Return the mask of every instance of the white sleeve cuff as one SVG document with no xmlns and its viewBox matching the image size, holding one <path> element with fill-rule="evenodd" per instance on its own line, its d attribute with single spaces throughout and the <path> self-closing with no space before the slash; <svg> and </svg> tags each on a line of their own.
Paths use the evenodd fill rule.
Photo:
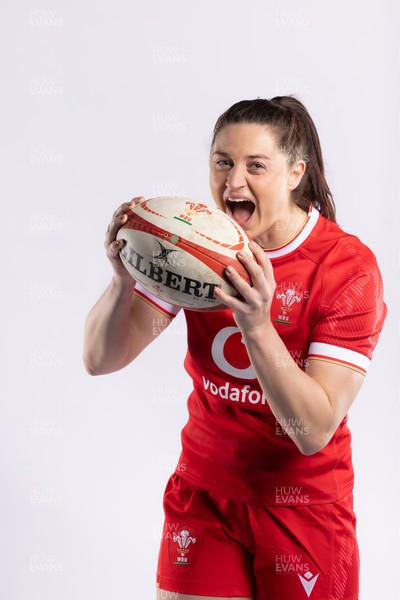
<svg viewBox="0 0 400 600">
<path fill-rule="evenodd" d="M 313 342 L 310 344 L 308 359 L 317 359 L 343 365 L 358 371 L 365 375 L 368 369 L 371 360 L 365 355 L 349 349 L 329 344 L 317 342 Z"/>
</svg>

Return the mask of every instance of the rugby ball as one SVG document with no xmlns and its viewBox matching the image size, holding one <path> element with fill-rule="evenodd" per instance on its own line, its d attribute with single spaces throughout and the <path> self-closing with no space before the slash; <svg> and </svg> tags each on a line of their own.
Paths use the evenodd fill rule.
<svg viewBox="0 0 400 600">
<path fill-rule="evenodd" d="M 163 300 L 186 309 L 199 310 L 220 310 L 226 308 L 215 296 L 214 291 L 217 286 L 231 296 L 237 296 L 237 290 L 229 282 L 224 272 L 228 265 L 233 265 L 244 279 L 251 284 L 248 273 L 236 257 L 237 252 L 241 250 L 253 256 L 248 246 L 249 239 L 241 227 L 229 216 L 217 208 L 211 208 L 204 203 L 182 197 L 166 196 L 144 200 L 127 213 L 128 221 L 118 230 L 117 239 L 126 240 L 120 252 L 121 260 L 132 277 L 154 295 Z"/>
</svg>

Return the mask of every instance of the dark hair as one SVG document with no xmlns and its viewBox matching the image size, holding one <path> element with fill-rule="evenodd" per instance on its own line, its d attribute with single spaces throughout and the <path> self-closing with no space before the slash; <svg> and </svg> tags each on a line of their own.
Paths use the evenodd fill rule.
<svg viewBox="0 0 400 600">
<path fill-rule="evenodd" d="M 292 191 L 292 200 L 301 208 L 307 211 L 311 203 L 329 220 L 336 222 L 335 216 L 336 212 L 333 197 L 325 178 L 322 154 L 319 138 L 314 122 L 304 105 L 293 95 L 279 96 L 270 99 L 243 100 L 236 103 L 228 109 L 220 116 L 215 124 L 211 146 L 213 146 L 216 137 L 224 126 L 237 123 L 253 123 L 267 125 L 276 136 L 280 152 L 286 155 L 289 165 L 301 159 L 305 161 L 306 167 L 302 179 L 296 189 Z"/>
</svg>

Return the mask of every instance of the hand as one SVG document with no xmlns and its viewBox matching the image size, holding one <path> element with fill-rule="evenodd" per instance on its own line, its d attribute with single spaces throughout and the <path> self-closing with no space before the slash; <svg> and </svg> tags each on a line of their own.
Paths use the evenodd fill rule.
<svg viewBox="0 0 400 600">
<path fill-rule="evenodd" d="M 248 254 L 239 252 L 237 257 L 249 273 L 253 286 L 249 285 L 238 273 L 233 267 L 228 267 L 225 272 L 231 283 L 238 291 L 240 298 L 230 296 L 217 287 L 214 293 L 228 308 L 232 308 L 235 321 L 245 337 L 256 333 L 260 333 L 260 329 L 273 326 L 270 319 L 270 310 L 275 288 L 275 282 L 271 263 L 260 246 L 252 241 L 249 245 L 256 261 Z"/>
<path fill-rule="evenodd" d="M 129 202 L 124 203 L 117 208 L 107 229 L 104 244 L 107 252 L 107 256 L 111 262 L 114 272 L 114 279 L 119 283 L 132 285 L 133 279 L 126 269 L 120 258 L 119 253 L 126 241 L 122 240 L 116 240 L 117 233 L 121 226 L 125 224 L 128 218 L 127 213 L 146 198 L 142 196 L 136 197 Z"/>
</svg>

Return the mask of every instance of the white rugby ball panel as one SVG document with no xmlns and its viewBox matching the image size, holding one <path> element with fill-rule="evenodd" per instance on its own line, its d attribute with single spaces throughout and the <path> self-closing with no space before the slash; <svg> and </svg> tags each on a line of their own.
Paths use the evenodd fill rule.
<svg viewBox="0 0 400 600">
<path fill-rule="evenodd" d="M 229 217 L 223 212 L 185 198 L 175 197 L 164 197 L 145 200 L 128 213 L 128 222 L 118 230 L 117 239 L 124 239 L 126 243 L 120 254 L 123 263 L 134 279 L 142 284 L 144 288 L 162 300 L 188 309 L 201 310 L 224 309 L 214 294 L 215 287 L 219 287 L 230 295 L 236 295 L 237 291 L 225 278 L 225 269 L 230 264 L 234 265 L 242 276 L 249 281 L 248 273 L 236 258 L 238 250 L 246 251 L 253 256 L 247 245 L 249 241 L 244 231 Z"/>
<path fill-rule="evenodd" d="M 170 221 L 173 226 L 173 232 L 189 240 L 197 242 L 210 250 L 223 252 L 229 256 L 241 250 L 248 251 L 248 238 L 242 228 L 230 217 L 217 208 L 212 208 L 204 204 L 185 198 L 171 196 L 167 197 L 154 198 L 144 201 L 135 207 L 134 212 L 148 222 L 163 228 L 165 219 Z"/>
<path fill-rule="evenodd" d="M 235 290 L 219 275 L 200 260 L 189 253 L 178 249 L 168 241 L 161 241 L 154 236 L 141 231 L 125 229 L 121 233 L 121 238 L 127 241 L 121 252 L 121 259 L 127 269 L 134 279 L 140 282 L 143 287 L 156 296 L 165 301 L 185 308 L 196 309 L 204 309 L 220 305 L 212 292 L 218 286 L 230 295 L 235 294 Z"/>
</svg>

